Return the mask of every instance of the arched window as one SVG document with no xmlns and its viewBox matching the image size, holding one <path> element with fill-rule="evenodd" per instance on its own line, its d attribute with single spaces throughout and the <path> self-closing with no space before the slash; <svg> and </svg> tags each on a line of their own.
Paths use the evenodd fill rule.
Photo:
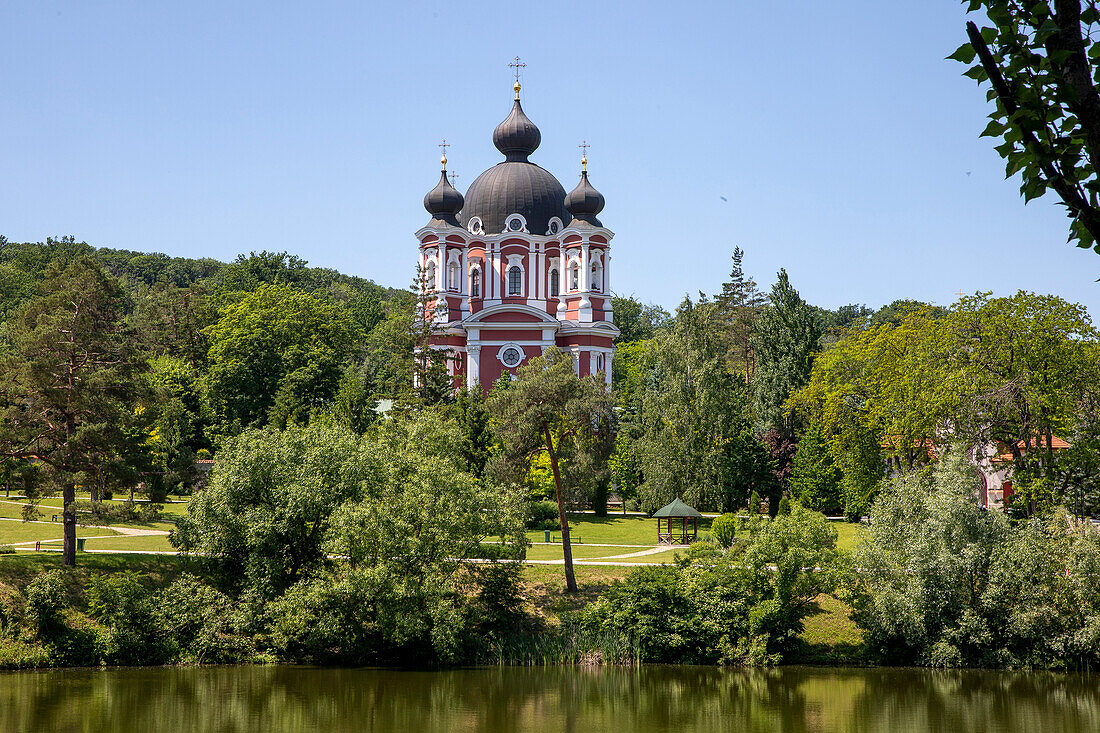
<svg viewBox="0 0 1100 733">
<path fill-rule="evenodd" d="M 471 274 L 471 297 L 480 297 L 480 283 L 481 275 L 480 270 L 474 269 Z"/>
<path fill-rule="evenodd" d="M 559 296 L 560 282 L 559 273 L 557 269 L 553 269 L 550 273 L 550 296 L 555 297 Z"/>
<path fill-rule="evenodd" d="M 594 263 L 591 269 L 591 285 L 590 289 L 596 292 L 600 292 L 602 288 L 602 264 Z"/>
<path fill-rule="evenodd" d="M 425 288 L 428 291 L 434 291 L 436 288 L 436 269 L 434 260 L 429 260 L 426 268 L 424 272 Z"/>
<path fill-rule="evenodd" d="M 448 286 L 451 291 L 459 291 L 459 268 L 458 263 L 453 262 L 448 265 Z"/>
<path fill-rule="evenodd" d="M 579 290 L 579 266 L 575 261 L 570 267 L 570 290 L 575 291 Z"/>
<path fill-rule="evenodd" d="M 522 294 L 522 269 L 518 266 L 512 266 L 508 271 L 508 295 L 513 296 L 517 296 Z"/>
</svg>

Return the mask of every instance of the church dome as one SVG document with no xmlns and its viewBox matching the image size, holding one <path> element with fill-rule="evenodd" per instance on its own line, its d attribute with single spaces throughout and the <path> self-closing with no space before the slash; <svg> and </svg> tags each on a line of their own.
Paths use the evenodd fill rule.
<svg viewBox="0 0 1100 733">
<path fill-rule="evenodd" d="M 494 145 L 506 156 L 506 160 L 484 172 L 469 186 L 459 220 L 462 226 L 467 227 L 474 218 L 478 219 L 485 234 L 497 234 L 506 231 L 508 216 L 518 213 L 525 220 L 527 232 L 543 236 L 549 232 L 551 219 L 557 218 L 562 226 L 570 219 L 565 207 L 565 191 L 559 181 L 546 170 L 528 161 L 528 157 L 541 143 L 541 132 L 525 114 L 517 97 L 509 116 L 495 128 L 493 135 Z"/>
<path fill-rule="evenodd" d="M 458 225 L 457 214 L 463 208 L 464 198 L 460 192 L 453 188 L 448 179 L 445 167 L 446 163 L 446 156 L 440 161 L 444 166 L 439 183 L 424 196 L 424 207 L 433 216 L 433 222 L 437 221 L 456 226 Z"/>
<path fill-rule="evenodd" d="M 576 225 L 579 221 L 598 227 L 603 226 L 596 217 L 604 208 L 605 202 L 604 196 L 589 183 L 586 169 L 582 168 L 581 179 L 575 189 L 568 194 L 565 201 L 565 206 L 573 218 L 571 225 Z"/>
</svg>

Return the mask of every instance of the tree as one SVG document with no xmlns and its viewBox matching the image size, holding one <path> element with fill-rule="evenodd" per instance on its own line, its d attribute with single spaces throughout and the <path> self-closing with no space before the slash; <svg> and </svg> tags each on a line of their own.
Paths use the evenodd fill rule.
<svg viewBox="0 0 1100 733">
<path fill-rule="evenodd" d="M 637 442 L 645 479 L 640 491 L 644 510 L 652 511 L 678 496 L 696 506 L 729 511 L 742 507 L 749 491 L 761 483 L 769 485 L 765 492 L 771 494 L 771 478 L 768 453 L 752 433 L 747 415 L 746 386 L 743 377 L 730 373 L 726 361 L 726 349 L 720 334 L 721 323 L 715 303 L 684 301 L 678 309 L 674 326 L 656 339 L 652 349 L 652 369 L 646 380 L 642 411 L 642 435 Z"/>
<path fill-rule="evenodd" d="M 170 541 L 183 552 L 196 552 L 219 561 L 228 578 L 254 589 L 267 599 L 275 596 L 327 562 L 324 545 L 333 512 L 345 502 L 359 500 L 368 488 L 384 479 L 376 456 L 365 451 L 356 433 L 321 418 L 304 427 L 250 429 L 227 441 L 220 451 L 209 485 L 189 502 L 187 516 L 179 519 Z"/>
<path fill-rule="evenodd" d="M 74 507 L 76 485 L 93 478 L 114 453 L 124 451 L 128 439 L 122 428 L 133 423 L 135 402 L 140 403 L 142 392 L 137 376 L 144 366 L 135 359 L 124 327 L 127 299 L 118 282 L 106 275 L 90 258 L 79 258 L 66 265 L 59 261 L 49 266 L 38 297 L 28 302 L 7 322 L 13 349 L 0 366 L 0 405 L 6 404 L 0 417 L 0 431 L 6 433 L 7 456 L 35 460 L 49 469 L 51 489 L 60 486 L 63 499 L 63 564 L 74 566 L 76 557 L 76 519 Z"/>
<path fill-rule="evenodd" d="M 615 426 L 612 400 L 597 376 L 580 377 L 575 373 L 572 355 L 552 347 L 542 355 L 531 360 L 517 371 L 517 380 L 503 389 L 493 390 L 485 406 L 493 416 L 495 431 L 505 446 L 497 466 L 515 477 L 525 475 L 532 458 L 543 453 L 549 458 L 557 500 L 564 558 L 567 590 L 574 593 L 577 589 L 573 568 L 564 495 L 567 483 L 576 484 L 606 470 L 606 462 L 614 440 Z M 562 459 L 569 456 L 569 476 L 563 476 Z"/>
<path fill-rule="evenodd" d="M 986 97 L 997 104 L 982 135 L 1000 138 L 1005 142 L 995 148 L 1006 161 L 1006 177 L 1021 173 L 1021 194 L 1026 202 L 1042 196 L 1050 188 L 1061 198 L 1071 222 L 1069 240 L 1100 253 L 1100 183 L 1094 166 L 1100 163 L 1100 97 L 1095 86 L 1100 48 L 1093 40 L 1100 27 L 1100 11 L 1095 3 L 1078 0 L 1042 0 L 1027 3 L 1016 0 L 964 0 L 969 12 L 981 10 L 992 24 L 979 30 L 973 22 L 966 23 L 969 41 L 948 57 L 971 66 L 965 75 L 990 86 Z"/>
<path fill-rule="evenodd" d="M 721 317 L 725 323 L 724 334 L 727 341 L 728 359 L 731 371 L 744 374 L 746 381 L 752 383 L 755 364 L 751 338 L 757 313 L 765 301 L 754 280 L 744 274 L 742 263 L 744 254 L 740 247 L 735 247 L 732 257 L 731 273 L 715 300 Z"/>
<path fill-rule="evenodd" d="M 779 270 L 777 283 L 772 288 L 767 305 L 758 316 L 752 342 L 756 363 L 752 388 L 754 415 L 759 428 L 763 431 L 773 428 L 788 436 L 795 433 L 789 419 L 784 413 L 784 404 L 790 395 L 808 382 L 821 333 L 814 311 L 799 295 L 790 283 L 785 270 Z"/>
<path fill-rule="evenodd" d="M 810 509 L 828 514 L 835 514 L 843 510 L 844 505 L 841 490 L 842 473 L 834 464 L 828 442 L 820 425 L 812 421 L 799 442 L 793 461 L 789 484 L 792 496 L 800 503 Z"/>
<path fill-rule="evenodd" d="M 221 431 L 231 435 L 249 426 L 263 426 L 269 419 L 281 424 L 307 421 L 311 409 L 327 407 L 338 388 L 344 363 L 351 350 L 355 331 L 341 308 L 295 288 L 277 283 L 262 286 L 225 308 L 217 322 L 204 331 L 210 342 L 208 369 L 205 381 L 207 399 L 218 417 Z"/>
<path fill-rule="evenodd" d="M 614 296 L 612 302 L 615 324 L 620 330 L 620 334 L 615 340 L 617 344 L 626 343 L 653 338 L 659 330 L 666 327 L 671 318 L 669 313 L 659 306 L 644 303 L 632 296 L 628 297 Z"/>
</svg>

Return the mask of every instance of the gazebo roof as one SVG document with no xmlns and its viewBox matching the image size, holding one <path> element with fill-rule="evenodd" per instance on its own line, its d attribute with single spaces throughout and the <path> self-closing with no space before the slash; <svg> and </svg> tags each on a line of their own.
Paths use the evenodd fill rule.
<svg viewBox="0 0 1100 733">
<path fill-rule="evenodd" d="M 657 518 L 675 517 L 679 518 L 684 517 L 702 517 L 700 512 L 676 498 L 670 503 L 654 512 L 652 517 Z"/>
</svg>

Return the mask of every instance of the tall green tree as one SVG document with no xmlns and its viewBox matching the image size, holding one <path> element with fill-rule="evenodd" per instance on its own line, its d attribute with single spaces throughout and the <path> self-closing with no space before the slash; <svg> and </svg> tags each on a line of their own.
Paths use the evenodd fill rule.
<svg viewBox="0 0 1100 733">
<path fill-rule="evenodd" d="M 329 405 L 339 386 L 346 359 L 352 350 L 355 331 L 341 307 L 290 286 L 277 283 L 264 285 L 224 308 L 218 321 L 204 330 L 210 344 L 205 382 L 207 399 L 219 421 L 222 433 L 233 435 L 250 426 L 261 426 L 272 420 L 279 424 L 306 422 L 312 409 L 320 409 Z"/>
<path fill-rule="evenodd" d="M 752 383 L 755 361 L 751 338 L 758 310 L 766 302 L 755 281 L 744 273 L 743 264 L 744 251 L 739 247 L 735 247 L 732 257 L 731 271 L 728 279 L 722 286 L 722 290 L 715 299 L 720 315 L 724 321 L 724 334 L 727 341 L 728 359 L 731 370 L 744 375 L 747 382 Z"/>
<path fill-rule="evenodd" d="M 756 422 L 762 431 L 775 428 L 788 437 L 796 432 L 783 408 L 789 396 L 808 382 L 821 335 L 821 330 L 813 309 L 800 296 L 790 282 L 785 270 L 779 270 L 777 281 L 770 292 L 767 305 L 759 314 L 751 341 L 756 361 L 752 390 L 754 415 Z"/>
<path fill-rule="evenodd" d="M 578 377 L 572 355 L 552 347 L 542 355 L 531 360 L 517 370 L 517 381 L 491 393 L 486 406 L 494 418 L 494 429 L 504 446 L 496 465 L 499 475 L 512 475 L 514 484 L 527 473 L 532 459 L 544 454 L 549 459 L 557 502 L 565 563 L 566 586 L 570 593 L 577 590 L 573 566 L 565 499 L 567 485 L 592 480 L 605 470 L 615 436 L 615 418 L 612 400 L 598 376 Z M 568 456 L 569 475 L 563 473 L 563 459 Z"/>
<path fill-rule="evenodd" d="M 1100 252 L 1100 183 L 1095 166 L 1100 159 L 1100 95 L 1096 87 L 1100 49 L 1095 40 L 1100 29 L 1100 10 L 1092 0 L 1039 0 L 1033 3 L 1016 0 L 963 0 L 969 12 L 981 12 L 991 24 L 980 29 L 971 21 L 966 26 L 968 41 L 949 57 L 970 66 L 966 74 L 981 84 L 988 84 L 987 99 L 996 104 L 983 135 L 1004 140 L 995 150 L 1006 160 L 1006 177 L 1021 174 L 1021 194 L 1027 202 L 1053 189 L 1062 201 L 1071 221 L 1069 239 L 1079 246 Z"/>
<path fill-rule="evenodd" d="M 127 297 L 118 282 L 105 274 L 91 258 L 79 258 L 66 265 L 58 261 L 48 267 L 38 296 L 21 307 L 8 322 L 12 350 L 0 366 L 0 426 L 7 456 L 34 460 L 47 467 L 51 480 L 44 490 L 61 490 L 63 503 L 63 563 L 72 567 L 76 561 L 76 517 L 73 505 L 77 484 L 91 481 L 116 454 L 125 452 L 131 438 L 124 430 L 134 425 L 135 401 L 140 405 L 141 389 L 138 376 L 145 366 L 135 358 L 125 326 Z"/>
<path fill-rule="evenodd" d="M 742 376 L 731 374 L 726 361 L 726 346 L 722 339 L 720 314 L 714 302 L 695 303 L 686 298 L 678 309 L 674 327 L 654 340 L 652 370 L 647 378 L 642 410 L 642 434 L 637 443 L 646 479 L 640 490 L 643 508 L 650 512 L 678 496 L 696 506 L 731 512 L 741 507 L 754 487 L 770 495 L 772 483 L 767 452 L 754 435 L 748 420 L 746 386 Z"/>
</svg>

